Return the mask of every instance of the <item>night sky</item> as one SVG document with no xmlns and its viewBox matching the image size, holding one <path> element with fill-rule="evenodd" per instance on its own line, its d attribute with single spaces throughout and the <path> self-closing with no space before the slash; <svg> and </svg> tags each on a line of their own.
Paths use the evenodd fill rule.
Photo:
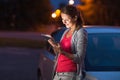
<svg viewBox="0 0 120 80">
<path fill-rule="evenodd" d="M 57 8 L 59 8 L 59 4 L 61 3 L 68 4 L 69 0 L 50 0 L 52 5 L 53 5 L 55 11 Z M 75 5 L 78 4 L 79 4 L 80 0 L 73 0 L 75 1 Z"/>
</svg>

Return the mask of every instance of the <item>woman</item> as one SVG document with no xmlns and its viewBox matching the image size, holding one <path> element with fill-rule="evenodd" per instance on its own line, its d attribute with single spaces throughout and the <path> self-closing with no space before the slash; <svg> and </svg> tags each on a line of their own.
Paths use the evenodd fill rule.
<svg viewBox="0 0 120 80">
<path fill-rule="evenodd" d="M 76 77 L 76 75 L 80 75 L 81 76 L 82 71 L 83 67 L 83 64 L 86 50 L 87 40 L 87 34 L 86 30 L 82 27 L 83 22 L 82 21 L 82 17 L 81 19 L 80 12 L 76 9 L 77 8 L 71 5 L 68 5 L 64 7 L 61 10 L 61 16 L 63 24 L 65 24 L 66 28 L 68 28 L 64 33 L 61 38 L 60 43 L 57 44 L 55 43 L 50 39 L 48 41 L 53 47 L 56 54 L 57 54 L 57 58 L 55 68 L 55 75 L 53 80 L 77 80 Z"/>
</svg>

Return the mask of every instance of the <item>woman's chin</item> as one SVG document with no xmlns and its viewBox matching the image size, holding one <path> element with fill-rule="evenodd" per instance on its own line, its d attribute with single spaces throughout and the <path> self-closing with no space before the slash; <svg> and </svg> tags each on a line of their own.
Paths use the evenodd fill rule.
<svg viewBox="0 0 120 80">
<path fill-rule="evenodd" d="M 68 26 L 66 26 L 66 28 L 71 28 Z"/>
</svg>

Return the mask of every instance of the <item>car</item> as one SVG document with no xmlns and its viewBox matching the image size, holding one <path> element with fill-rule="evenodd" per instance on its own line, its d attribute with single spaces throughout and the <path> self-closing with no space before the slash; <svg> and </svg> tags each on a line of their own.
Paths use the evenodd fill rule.
<svg viewBox="0 0 120 80">
<path fill-rule="evenodd" d="M 88 34 L 88 43 L 86 52 L 85 61 L 85 72 L 86 70 L 85 80 L 119 80 L 120 78 L 120 27 L 110 26 L 91 26 L 87 25 L 83 27 L 87 30 Z M 41 80 L 52 80 L 52 71 L 54 63 L 54 58 L 55 56 L 53 51 L 49 48 L 47 48 L 47 50 L 43 53 L 40 54 L 40 58 L 39 71 L 39 76 Z M 57 42 L 59 42 L 61 36 L 65 30 L 65 28 L 62 28 L 52 33 L 52 35 L 56 41 Z"/>
<path fill-rule="evenodd" d="M 38 76 L 37 78 L 38 73 L 36 72 L 38 72 L 39 58 L 41 52 L 45 52 L 44 51 L 40 49 L 45 47 L 41 45 L 44 45 L 44 43 L 41 37 L 40 38 L 41 34 L 38 32 L 39 33 L 35 32 L 19 32 L 1 31 L 0 34 L 0 80 L 38 80 Z"/>
</svg>

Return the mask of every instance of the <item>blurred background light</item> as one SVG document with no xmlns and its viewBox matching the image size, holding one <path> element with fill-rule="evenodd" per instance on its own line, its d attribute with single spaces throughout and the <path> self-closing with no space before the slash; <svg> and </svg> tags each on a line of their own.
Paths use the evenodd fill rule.
<svg viewBox="0 0 120 80">
<path fill-rule="evenodd" d="M 74 4 L 74 0 L 69 0 L 69 4 L 72 5 Z"/>
<path fill-rule="evenodd" d="M 55 12 L 57 17 L 60 16 L 60 11 L 61 13 L 60 9 L 57 9 Z"/>
<path fill-rule="evenodd" d="M 52 13 L 51 17 L 54 18 L 56 18 L 57 14 L 56 16 L 56 13 Z"/>
</svg>

